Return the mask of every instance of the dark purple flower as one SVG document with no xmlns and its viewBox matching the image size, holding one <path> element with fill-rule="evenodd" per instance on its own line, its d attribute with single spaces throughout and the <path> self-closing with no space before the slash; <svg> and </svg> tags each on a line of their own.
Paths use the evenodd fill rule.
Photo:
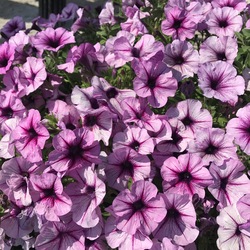
<svg viewBox="0 0 250 250">
<path fill-rule="evenodd" d="M 8 39 L 15 35 L 17 33 L 21 30 L 25 30 L 25 23 L 22 17 L 18 16 L 16 16 L 10 20 L 4 25 L 0 31 L 2 36 L 6 39 Z"/>
</svg>

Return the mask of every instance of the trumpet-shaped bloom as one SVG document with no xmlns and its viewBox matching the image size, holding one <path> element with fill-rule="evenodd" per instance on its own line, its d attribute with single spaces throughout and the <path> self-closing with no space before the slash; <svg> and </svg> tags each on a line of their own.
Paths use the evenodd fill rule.
<svg viewBox="0 0 250 250">
<path fill-rule="evenodd" d="M 166 194 L 163 196 L 166 207 L 168 211 L 166 216 L 153 233 L 155 238 L 161 240 L 166 237 L 172 240 L 182 246 L 185 246 L 195 241 L 199 233 L 199 229 L 195 226 L 196 218 L 196 213 L 193 205 L 189 195 L 187 194 L 183 195 L 171 193 L 172 194 Z"/>
<path fill-rule="evenodd" d="M 134 89 L 137 95 L 143 98 L 147 98 L 148 102 L 154 107 L 158 108 L 162 107 L 167 103 L 168 97 L 174 96 L 177 89 L 177 83 L 176 79 L 172 77 L 172 73 L 165 63 L 160 61 L 155 63 L 155 59 L 151 59 L 151 60 L 139 62 L 138 60 L 133 63 L 133 68 L 136 74 L 137 75 L 133 81 Z"/>
<path fill-rule="evenodd" d="M 68 195 L 63 191 L 63 186 L 60 178 L 54 174 L 50 173 L 44 173 L 41 175 L 31 175 L 30 180 L 32 187 L 31 193 L 32 199 L 35 204 L 35 212 L 39 215 L 44 215 L 48 221 L 60 221 L 59 217 L 64 215 L 70 212 L 72 206 L 72 202 Z"/>
<path fill-rule="evenodd" d="M 80 129 L 76 129 L 72 131 L 68 129 L 61 131 L 58 135 L 54 137 L 52 143 L 55 150 L 49 154 L 48 164 L 56 171 L 64 173 L 73 169 L 78 168 L 85 168 L 89 166 L 93 163 L 100 163 L 98 158 L 100 151 L 100 146 L 98 142 L 94 140 L 94 133 L 88 130 L 81 128 Z"/>
<path fill-rule="evenodd" d="M 126 232 L 132 235 L 134 235 L 138 229 L 139 230 L 147 235 L 149 235 L 158 225 L 163 219 L 166 215 L 167 211 L 162 197 L 161 195 L 157 194 L 158 190 L 155 185 L 147 181 L 140 180 L 134 183 L 131 188 L 131 192 L 127 189 L 119 193 L 115 199 L 112 204 L 113 211 L 116 218 L 117 228 L 122 231 Z"/>
<path fill-rule="evenodd" d="M 243 173 L 245 166 L 238 160 L 228 159 L 230 160 L 224 161 L 223 165 L 218 166 L 212 163 L 209 169 L 211 174 L 213 178 L 214 183 L 209 186 L 208 189 L 211 193 L 219 202 L 219 207 L 225 207 L 231 205 L 235 203 L 245 194 L 249 193 L 250 187 L 250 181 L 247 176 Z"/>
<path fill-rule="evenodd" d="M 199 80 L 198 85 L 202 90 L 205 97 L 211 98 L 213 97 L 222 101 L 222 102 L 226 102 L 231 105 L 235 105 L 238 100 L 238 96 L 244 94 L 245 86 L 245 82 L 243 77 L 238 75 L 236 69 L 230 64 L 226 62 L 220 61 L 215 61 L 217 62 L 206 63 L 201 66 L 198 71 L 198 76 Z"/>
<path fill-rule="evenodd" d="M 98 207 L 102 201 L 106 193 L 105 183 L 101 181 L 93 171 L 91 168 L 87 168 L 87 169 L 83 171 L 78 169 L 72 172 L 71 177 L 75 178 L 75 182 L 71 183 L 65 188 L 65 192 L 68 194 L 72 201 L 72 218 L 76 223 L 84 228 L 92 228 L 98 224 L 96 223 L 100 223 L 99 217 L 97 211 Z"/>
<path fill-rule="evenodd" d="M 197 156 L 189 154 L 183 154 L 185 155 L 180 155 L 177 160 L 174 156 L 169 158 L 163 163 L 161 170 L 161 174 L 163 178 L 163 188 L 166 194 L 173 193 L 184 194 L 188 193 L 191 197 L 195 194 L 198 194 L 201 199 L 205 197 L 205 189 L 208 185 L 212 183 L 212 178 L 209 172 L 202 162 L 201 158 Z"/>
<path fill-rule="evenodd" d="M 4 74 L 9 70 L 11 66 L 13 61 L 14 61 L 15 47 L 12 45 L 6 42 L 4 42 L 4 43 L 0 45 L 0 75 Z"/>
<path fill-rule="evenodd" d="M 199 60 L 199 56 L 198 51 L 193 48 L 192 44 L 186 41 L 174 40 L 172 43 L 167 45 L 165 49 L 164 58 L 163 62 L 164 61 L 167 65 L 169 67 L 172 69 L 174 77 L 179 81 L 183 79 L 183 78 L 192 77 L 198 70 Z"/>
<path fill-rule="evenodd" d="M 46 50 L 57 52 L 59 50 L 67 44 L 74 43 L 75 41 L 74 34 L 73 36 L 73 31 L 68 31 L 64 28 L 60 27 L 56 29 L 50 27 L 46 29 L 42 31 L 41 31 L 31 38 L 31 42 L 36 49 L 42 52 Z"/>
<path fill-rule="evenodd" d="M 233 37 L 235 33 L 240 31 L 242 27 L 243 23 L 242 17 L 239 15 L 239 11 L 232 9 L 234 8 L 228 7 L 224 7 L 220 8 L 221 7 L 212 9 L 208 15 L 206 25 L 207 23 L 209 34 L 214 34 L 218 36 L 228 36 Z"/>
<path fill-rule="evenodd" d="M 249 233 L 250 227 L 249 222 L 241 217 L 237 209 L 235 204 L 230 206 L 226 207 L 220 211 L 220 213 L 216 220 L 219 226 L 218 232 L 218 236 L 217 245 L 219 249 L 224 250 L 248 250 L 250 247 L 250 237 Z"/>
<path fill-rule="evenodd" d="M 44 148 L 46 140 L 49 138 L 49 133 L 46 127 L 41 124 L 41 118 L 40 114 L 38 110 L 31 109 L 28 113 L 28 116 L 20 121 L 18 125 L 12 132 L 11 136 L 15 145 L 17 149 L 21 154 L 24 158 L 31 162 L 38 162 L 42 160 L 42 154 L 41 150 Z"/>
<path fill-rule="evenodd" d="M 228 134 L 234 138 L 234 142 L 238 145 L 239 145 L 242 150 L 247 154 L 250 155 L 250 123 L 249 125 L 250 119 L 250 104 L 248 104 L 248 105 L 244 107 L 239 109 L 236 114 L 237 117 L 232 119 L 228 121 L 226 128 Z"/>
</svg>

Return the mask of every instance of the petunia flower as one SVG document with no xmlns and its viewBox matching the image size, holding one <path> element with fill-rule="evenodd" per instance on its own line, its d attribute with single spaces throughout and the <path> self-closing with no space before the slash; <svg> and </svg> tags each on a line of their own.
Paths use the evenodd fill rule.
<svg viewBox="0 0 250 250">
<path fill-rule="evenodd" d="M 209 36 L 200 46 L 200 51 L 199 49 L 200 57 L 200 62 L 202 63 L 220 61 L 224 61 L 233 64 L 234 60 L 237 56 L 238 48 L 237 40 L 234 38 L 226 36 L 217 37 L 215 36 Z"/>
<path fill-rule="evenodd" d="M 100 151 L 100 146 L 98 142 L 94 140 L 94 135 L 92 131 L 81 128 L 72 130 L 66 129 L 62 131 L 57 135 L 53 139 L 52 143 L 55 150 L 54 150 L 49 154 L 48 163 L 53 169 L 59 172 L 64 173 L 73 169 L 78 168 L 85 168 L 89 166 L 93 163 L 100 163 L 98 158 Z"/>
<path fill-rule="evenodd" d="M 244 107 L 239 109 L 236 114 L 236 118 L 233 118 L 228 121 L 226 128 L 227 134 L 228 134 L 234 138 L 234 142 L 238 145 L 239 145 L 242 150 L 247 154 L 250 155 L 250 135 L 249 131 L 250 127 L 249 125 L 250 117 L 250 104 L 249 104 Z"/>
<path fill-rule="evenodd" d="M 44 30 L 39 32 L 33 37 L 31 37 L 31 42 L 34 47 L 38 50 L 42 52 L 46 50 L 57 52 L 59 50 L 67 44 L 74 43 L 75 41 L 74 34 L 73 36 L 73 31 L 68 31 L 64 28 L 60 27 L 55 29 L 53 28 L 48 28 Z"/>
<path fill-rule="evenodd" d="M 161 195 L 157 194 L 158 191 L 155 185 L 147 181 L 140 180 L 134 183 L 131 188 L 131 192 L 127 189 L 119 193 L 112 203 L 112 207 L 114 215 L 116 218 L 117 228 L 122 231 L 126 232 L 132 235 L 136 233 L 137 230 L 139 230 L 147 235 L 149 235 L 158 225 L 162 221 L 165 216 L 167 212 Z"/>
<path fill-rule="evenodd" d="M 166 237 L 174 242 L 179 245 L 185 246 L 195 241 L 198 236 L 199 232 L 198 228 L 195 226 L 196 218 L 196 213 L 194 207 L 190 198 L 188 194 L 180 195 L 181 194 L 170 193 L 163 196 L 167 211 L 167 214 L 163 220 L 155 230 L 154 229 L 153 235 L 155 238 L 161 240 Z"/>
<path fill-rule="evenodd" d="M 215 8 L 229 7 L 233 8 L 238 11 L 240 12 L 244 10 L 247 5 L 246 1 L 244 0 L 215 0 L 211 1 L 212 6 Z"/>
<path fill-rule="evenodd" d="M 213 178 L 213 184 L 209 185 L 208 189 L 211 193 L 219 202 L 218 206 L 219 208 L 224 207 L 231 205 L 235 203 L 243 196 L 249 192 L 250 186 L 250 181 L 247 176 L 242 172 L 245 170 L 245 166 L 238 160 L 229 159 L 225 161 L 221 166 L 214 165 L 216 164 L 211 164 L 209 170 Z"/>
<path fill-rule="evenodd" d="M 71 221 L 66 223 L 60 222 L 51 222 L 49 221 L 44 224 L 43 225 L 40 231 L 40 233 L 37 237 L 35 243 L 35 249 L 40 250 L 55 249 L 59 250 L 70 249 L 74 250 L 79 249 L 85 249 L 85 237 L 84 232 L 82 227 L 78 226 L 75 222 Z"/>
<path fill-rule="evenodd" d="M 99 19 L 99 21 L 100 25 L 109 24 L 113 25 L 117 22 L 114 15 L 114 7 L 112 2 L 111 1 L 107 1 L 101 11 L 98 17 Z"/>
<path fill-rule="evenodd" d="M 238 102 L 238 96 L 244 94 L 245 86 L 245 82 L 242 76 L 237 75 L 236 69 L 230 64 L 226 62 L 221 61 L 217 61 L 213 62 L 206 63 L 201 65 L 198 71 L 198 85 L 202 90 L 205 97 L 211 98 L 213 97 L 223 102 L 226 102 L 233 106 Z"/>
<path fill-rule="evenodd" d="M 18 16 L 16 16 L 11 19 L 4 25 L 0 31 L 2 36 L 6 39 L 8 40 L 21 30 L 25 30 L 25 23 L 22 17 Z"/>
<path fill-rule="evenodd" d="M 41 118 L 40 114 L 38 110 L 31 109 L 28 113 L 28 116 L 20 121 L 17 127 L 12 131 L 11 136 L 15 145 L 17 149 L 21 154 L 24 158 L 31 162 L 37 162 L 42 160 L 42 154 L 41 150 L 44 148 L 46 140 L 49 138 L 49 133 L 46 127 L 41 124 Z"/>
<path fill-rule="evenodd" d="M 241 217 L 237 209 L 235 204 L 226 207 L 221 210 L 219 215 L 216 219 L 217 222 L 219 226 L 218 232 L 218 236 L 217 245 L 219 249 L 224 250 L 248 250 L 250 246 L 250 237 L 249 233 L 250 227 L 249 222 Z"/>
<path fill-rule="evenodd" d="M 133 182 L 140 180 L 144 180 L 150 177 L 151 169 L 150 162 L 149 158 L 145 155 L 140 155 L 135 151 L 126 147 L 122 147 L 116 149 L 113 153 L 109 154 L 107 159 L 107 163 L 105 163 L 105 172 L 107 180 L 110 186 L 120 191 L 126 188 L 131 177 Z"/>
<path fill-rule="evenodd" d="M 11 67 L 13 60 L 14 62 L 15 47 L 7 42 L 4 42 L 4 43 L 0 45 L 0 75 L 4 75 L 10 68 Z"/>
<path fill-rule="evenodd" d="M 235 10 L 231 7 L 219 7 L 211 10 L 207 17 L 207 21 L 206 23 L 208 27 L 208 29 L 207 29 L 210 34 L 214 34 L 218 36 L 226 36 L 233 37 L 235 33 L 240 31 L 242 27 L 243 23 L 242 17 L 239 15 L 239 11 Z"/>
<path fill-rule="evenodd" d="M 172 43 L 167 45 L 165 49 L 164 56 L 164 60 L 163 60 L 167 65 L 167 66 L 171 68 L 173 72 L 173 76 L 179 81 L 183 79 L 188 77 L 192 77 L 196 72 L 197 74 L 199 63 L 199 56 L 198 51 L 193 48 L 192 44 L 186 41 L 174 40 Z"/>
<path fill-rule="evenodd" d="M 82 171 L 81 169 L 77 169 L 69 175 L 74 178 L 75 182 L 69 184 L 65 189 L 65 191 L 72 201 L 72 217 L 73 221 L 79 225 L 84 228 L 92 228 L 97 225 L 100 221 L 97 210 L 103 199 L 106 193 L 106 188 L 104 183 L 98 178 L 96 173 L 90 168 L 85 169 L 87 170 Z"/>
<path fill-rule="evenodd" d="M 185 155 L 180 155 L 177 160 L 174 156 L 169 158 L 163 163 L 161 170 L 161 175 L 163 179 L 163 189 L 166 194 L 172 193 L 181 194 L 188 194 L 192 197 L 194 194 L 198 194 L 201 199 L 205 197 L 205 189 L 208 185 L 212 183 L 212 178 L 209 172 L 202 161 L 200 157 L 190 154 L 183 154 Z"/>
<path fill-rule="evenodd" d="M 143 98 L 147 98 L 148 102 L 152 105 L 152 107 L 158 108 L 162 107 L 167 103 L 168 97 L 174 96 L 177 90 L 177 83 L 176 79 L 172 77 L 172 73 L 165 63 L 161 62 L 162 61 L 156 62 L 154 58 L 146 61 L 138 61 L 138 60 L 133 63 L 133 68 L 136 74 L 136 76 L 133 81 L 134 92 L 135 91 L 137 95 Z"/>
<path fill-rule="evenodd" d="M 64 215 L 71 211 L 72 206 L 72 202 L 68 195 L 64 192 L 62 183 L 60 178 L 55 175 L 56 174 L 50 173 L 44 173 L 41 175 L 31 175 L 30 180 L 32 186 L 31 193 L 32 199 L 35 204 L 35 212 L 39 215 L 44 215 L 48 221 L 60 221 L 59 217 Z"/>
<path fill-rule="evenodd" d="M 233 138 L 229 135 L 222 129 L 218 128 L 208 128 L 197 131 L 200 136 L 196 136 L 195 140 L 189 142 L 188 152 L 196 154 L 201 157 L 205 164 L 208 165 L 212 162 L 219 166 L 223 164 L 224 160 L 231 159 L 229 158 L 238 159 L 236 152 L 237 148 L 233 143 Z"/>
</svg>

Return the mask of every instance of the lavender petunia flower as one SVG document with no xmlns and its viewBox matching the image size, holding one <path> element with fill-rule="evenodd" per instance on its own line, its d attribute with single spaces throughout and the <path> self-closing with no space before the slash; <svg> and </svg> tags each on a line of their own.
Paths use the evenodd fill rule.
<svg viewBox="0 0 250 250">
<path fill-rule="evenodd" d="M 217 245 L 219 249 L 224 250 L 248 250 L 250 247 L 250 237 L 249 233 L 250 227 L 249 222 L 241 217 L 235 205 L 236 204 L 229 206 L 221 210 L 219 215 L 217 218 L 217 223 L 219 224 L 218 235 Z"/>
<path fill-rule="evenodd" d="M 187 132 L 189 131 L 195 135 L 195 131 L 201 128 L 212 128 L 212 117 L 208 110 L 202 108 L 202 104 L 199 100 L 188 99 L 177 103 L 176 107 L 171 107 L 167 110 L 166 115 L 169 119 L 177 118 L 179 120 L 183 123 Z"/>
<path fill-rule="evenodd" d="M 199 60 L 199 56 L 198 51 L 193 48 L 192 44 L 186 41 L 174 40 L 172 43 L 167 45 L 165 49 L 164 58 L 163 62 L 164 61 L 167 65 L 167 66 L 171 68 L 173 72 L 173 76 L 179 81 L 183 79 L 183 78 L 192 77 L 198 70 Z"/>
<path fill-rule="evenodd" d="M 133 68 L 136 74 L 136 76 L 133 81 L 134 90 L 138 96 L 143 98 L 147 98 L 148 101 L 153 107 L 158 108 L 163 107 L 167 103 L 168 97 L 171 97 L 175 95 L 177 88 L 177 83 L 176 79 L 172 77 L 172 73 L 165 63 L 160 61 L 155 63 L 155 59 L 144 61 L 138 61 L 138 60 L 133 63 Z"/>
<path fill-rule="evenodd" d="M 149 235 L 158 225 L 162 221 L 165 216 L 167 212 L 161 195 L 157 193 L 158 191 L 155 185 L 147 181 L 140 180 L 134 183 L 131 188 L 131 192 L 127 189 L 119 193 L 112 203 L 113 212 L 116 218 L 117 228 L 122 231 L 124 231 L 132 235 L 136 233 L 137 230 L 139 230 L 147 235 Z"/>
<path fill-rule="evenodd" d="M 230 64 L 226 62 L 220 61 L 215 61 L 217 62 L 206 63 L 200 66 L 198 71 L 198 75 L 199 81 L 198 85 L 202 90 L 205 97 L 211 98 L 213 97 L 234 106 L 238 100 L 238 96 L 244 94 L 245 86 L 245 82 L 242 76 L 237 75 L 236 69 Z"/>
<path fill-rule="evenodd" d="M 78 169 L 72 172 L 70 176 L 74 178 L 75 182 L 70 184 L 65 188 L 65 192 L 68 194 L 72 201 L 72 219 L 79 225 L 84 228 L 92 228 L 97 225 L 100 221 L 97 210 L 104 197 L 106 193 L 106 188 L 104 183 L 98 178 L 96 173 L 90 168 L 88 168 L 83 171 Z"/>
<path fill-rule="evenodd" d="M 41 118 L 40 114 L 38 110 L 31 109 L 28 113 L 28 116 L 20 121 L 18 125 L 11 134 L 11 137 L 17 149 L 21 154 L 24 158 L 31 162 L 38 162 L 42 160 L 42 154 L 41 150 L 44 148 L 46 140 L 49 138 L 49 133 L 45 126 L 41 125 Z"/>
<path fill-rule="evenodd" d="M 100 146 L 98 142 L 94 140 L 94 133 L 88 130 L 81 128 L 80 129 L 76 129 L 72 131 L 68 129 L 61 131 L 58 135 L 54 137 L 52 143 L 55 150 L 49 154 L 48 163 L 54 170 L 64 173 L 73 169 L 82 167 L 85 168 L 89 166 L 93 163 L 100 163 L 98 158 L 100 151 Z"/>
<path fill-rule="evenodd" d="M 182 41 L 186 40 L 186 38 L 190 38 L 189 39 L 193 38 L 197 27 L 196 21 L 195 23 L 192 15 L 188 11 L 183 9 L 178 6 L 170 7 L 168 6 L 164 8 L 164 12 L 166 17 L 166 19 L 162 21 L 161 27 L 163 34 L 167 35 L 171 35 L 173 39 L 179 39 Z"/>
<path fill-rule="evenodd" d="M 234 138 L 234 142 L 238 145 L 239 145 L 242 150 L 247 154 L 250 155 L 250 136 L 249 131 L 250 125 L 249 127 L 250 115 L 250 104 L 249 104 L 244 107 L 239 109 L 236 114 L 237 117 L 232 119 L 228 121 L 226 128 L 228 134 Z"/>
<path fill-rule="evenodd" d="M 35 244 L 35 249 L 40 250 L 46 250 L 50 249 L 57 250 L 66 250 L 64 249 L 73 250 L 86 249 L 85 246 L 85 237 L 84 233 L 83 228 L 79 226 L 72 221 L 71 221 L 67 223 L 59 222 L 46 222 L 42 227 L 40 233 L 37 238 Z"/>
<path fill-rule="evenodd" d="M 185 155 L 180 155 L 177 160 L 174 156 L 169 158 L 163 163 L 161 170 L 161 174 L 163 179 L 163 189 L 166 194 L 172 193 L 181 194 L 188 194 L 192 197 L 194 194 L 198 194 L 201 199 L 205 197 L 205 189 L 208 185 L 212 183 L 212 178 L 209 172 L 205 167 L 200 157 L 190 154 L 183 154 Z"/>
<path fill-rule="evenodd" d="M 36 49 L 42 52 L 45 50 L 53 51 L 56 52 L 66 45 L 66 44 L 75 43 L 75 39 L 73 33 L 61 27 L 60 27 L 56 29 L 52 28 L 48 28 L 45 30 L 38 33 L 33 37 L 31 37 L 31 42 Z"/>
<path fill-rule="evenodd" d="M 72 206 L 72 202 L 68 195 L 63 191 L 63 186 L 60 178 L 54 174 L 50 173 L 44 173 L 41 175 L 31 175 L 30 180 L 32 186 L 31 193 L 32 199 L 35 204 L 35 212 L 39 215 L 44 215 L 48 221 L 60 221 L 59 217 L 64 215 L 71 211 Z"/>
<path fill-rule="evenodd" d="M 228 159 L 230 160 L 224 161 L 223 165 L 219 166 L 215 165 L 216 164 L 211 164 L 209 170 L 214 179 L 214 183 L 209 186 L 208 189 L 215 198 L 219 201 L 218 208 L 226 207 L 235 203 L 243 196 L 249 192 L 250 186 L 250 181 L 246 175 L 242 173 L 245 169 L 245 166 L 238 160 Z"/>
<path fill-rule="evenodd" d="M 200 62 L 203 63 L 210 62 L 214 62 L 219 60 L 221 61 L 225 61 L 231 64 L 233 64 L 235 58 L 236 58 L 238 50 L 238 46 L 236 38 L 232 38 L 227 36 L 215 37 L 217 36 L 212 36 L 210 37 L 209 37 L 201 44 L 199 52 L 200 54 Z"/>
<path fill-rule="evenodd" d="M 214 8 L 231 7 L 240 12 L 244 10 L 247 5 L 247 4 L 246 0 L 215 0 L 211 1 L 211 3 Z"/>
<path fill-rule="evenodd" d="M 155 238 L 161 240 L 166 237 L 174 241 L 177 245 L 185 246 L 195 241 L 199 233 L 199 229 L 195 226 L 196 218 L 196 213 L 193 205 L 189 196 L 190 195 L 169 194 L 165 194 L 163 197 L 168 212 L 166 216 L 153 233 Z"/>
<path fill-rule="evenodd" d="M 99 17 L 98 15 L 100 25 L 109 24 L 113 25 L 117 22 L 114 15 L 114 6 L 112 2 L 111 1 L 107 1 L 104 6 L 99 15 Z"/>
<path fill-rule="evenodd" d="M 228 36 L 233 37 L 235 33 L 240 31 L 242 27 L 243 23 L 242 18 L 239 14 L 240 14 L 239 11 L 232 9 L 234 8 L 228 7 L 223 7 L 221 8 L 216 8 L 212 9 L 208 15 L 206 23 L 208 27 L 208 31 L 210 34 L 214 34 L 218 36 Z"/>
<path fill-rule="evenodd" d="M 206 165 L 209 165 L 211 162 L 219 166 L 223 164 L 224 160 L 230 159 L 230 158 L 234 159 L 238 159 L 236 152 L 237 148 L 233 143 L 233 139 L 230 135 L 226 134 L 224 130 L 219 128 L 209 128 L 207 129 L 203 129 L 196 132 L 200 135 L 196 136 L 195 140 L 190 142 L 189 145 L 188 152 L 196 154 L 200 156 Z"/>
<path fill-rule="evenodd" d="M 107 178 L 107 182 L 108 182 L 110 186 L 120 191 L 126 188 L 131 177 L 133 182 L 146 179 L 150 177 L 151 168 L 149 159 L 147 156 L 138 154 L 137 152 L 127 147 L 122 147 L 117 149 L 109 155 L 107 160 L 107 164 L 105 168 L 105 173 Z"/>
</svg>

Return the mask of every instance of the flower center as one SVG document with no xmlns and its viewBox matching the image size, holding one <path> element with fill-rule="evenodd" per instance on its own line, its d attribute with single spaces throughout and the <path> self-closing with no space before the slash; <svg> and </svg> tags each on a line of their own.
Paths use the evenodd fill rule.
<svg viewBox="0 0 250 250">
<path fill-rule="evenodd" d="M 182 21 L 183 20 L 179 20 L 177 18 L 174 22 L 172 27 L 175 29 L 179 29 L 181 27 Z"/>
<path fill-rule="evenodd" d="M 133 173 L 133 169 L 134 171 L 133 164 L 129 161 L 127 160 L 121 164 L 122 167 L 124 171 L 128 171 L 131 175 L 132 177 Z"/>
<path fill-rule="evenodd" d="M 154 78 L 149 78 L 147 84 L 150 89 L 154 89 L 156 84 L 156 82 Z"/>
<path fill-rule="evenodd" d="M 208 154 L 215 154 L 217 152 L 218 148 L 211 144 L 206 148 L 205 153 Z"/>
<path fill-rule="evenodd" d="M 193 122 L 188 115 L 187 117 L 185 117 L 182 121 L 182 123 L 186 126 L 188 126 L 192 124 Z"/>
<path fill-rule="evenodd" d="M 140 147 L 140 143 L 139 142 L 135 140 L 136 141 L 133 141 L 130 145 L 130 147 L 136 151 L 138 151 L 139 147 Z"/>
<path fill-rule="evenodd" d="M 96 98 L 90 98 L 90 101 L 89 99 L 92 108 L 94 109 L 98 109 L 99 107 L 99 105 Z"/>
<path fill-rule="evenodd" d="M 89 127 L 93 127 L 95 124 L 96 126 L 97 120 L 96 116 L 86 115 L 85 120 L 85 126 Z"/>
<path fill-rule="evenodd" d="M 48 43 L 49 46 L 53 48 L 57 48 L 60 44 L 61 43 L 57 40 L 49 40 Z"/>
<path fill-rule="evenodd" d="M 4 57 L 0 60 L 0 67 L 6 67 L 8 64 L 8 59 Z"/>
<path fill-rule="evenodd" d="M 224 190 L 225 190 L 228 183 L 228 177 L 223 178 L 221 179 L 220 188 Z"/>
<path fill-rule="evenodd" d="M 184 58 L 180 55 L 174 58 L 174 60 L 176 65 L 182 65 L 184 62 Z"/>
<path fill-rule="evenodd" d="M 167 216 L 170 218 L 175 218 L 175 219 L 179 217 L 180 215 L 180 213 L 174 208 L 172 208 L 168 210 Z"/>
<path fill-rule="evenodd" d="M 118 91 L 113 87 L 109 88 L 106 92 L 106 96 L 107 94 L 108 99 L 114 98 L 118 95 Z"/>
<path fill-rule="evenodd" d="M 223 20 L 219 21 L 219 27 L 222 28 L 226 28 L 228 26 L 228 22 L 226 20 Z"/>
<path fill-rule="evenodd" d="M 187 171 L 182 171 L 184 172 L 180 172 L 179 175 L 179 180 L 183 182 L 189 183 L 192 179 L 192 175 Z"/>
<path fill-rule="evenodd" d="M 138 58 L 140 57 L 140 50 L 136 48 L 133 47 L 131 52 L 132 52 L 133 57 Z"/>
<path fill-rule="evenodd" d="M 134 202 L 132 206 L 133 206 L 134 212 L 136 212 L 142 210 L 145 206 L 143 202 L 141 201 L 143 200 L 139 200 L 135 202 Z"/>
<path fill-rule="evenodd" d="M 70 158 L 74 158 L 81 155 L 83 151 L 81 147 L 78 146 L 80 145 L 72 145 L 69 147 L 69 151 L 68 155 Z"/>
<path fill-rule="evenodd" d="M 2 111 L 2 116 L 9 118 L 12 118 L 13 114 L 13 110 L 9 107 L 5 107 L 7 108 L 3 108 Z"/>
<path fill-rule="evenodd" d="M 219 52 L 221 53 L 217 53 L 217 60 L 226 61 L 227 59 L 225 53 L 226 52 Z"/>
<path fill-rule="evenodd" d="M 38 135 L 34 128 L 30 128 L 28 132 L 30 137 L 30 138 L 34 138 L 38 136 Z"/>
</svg>

